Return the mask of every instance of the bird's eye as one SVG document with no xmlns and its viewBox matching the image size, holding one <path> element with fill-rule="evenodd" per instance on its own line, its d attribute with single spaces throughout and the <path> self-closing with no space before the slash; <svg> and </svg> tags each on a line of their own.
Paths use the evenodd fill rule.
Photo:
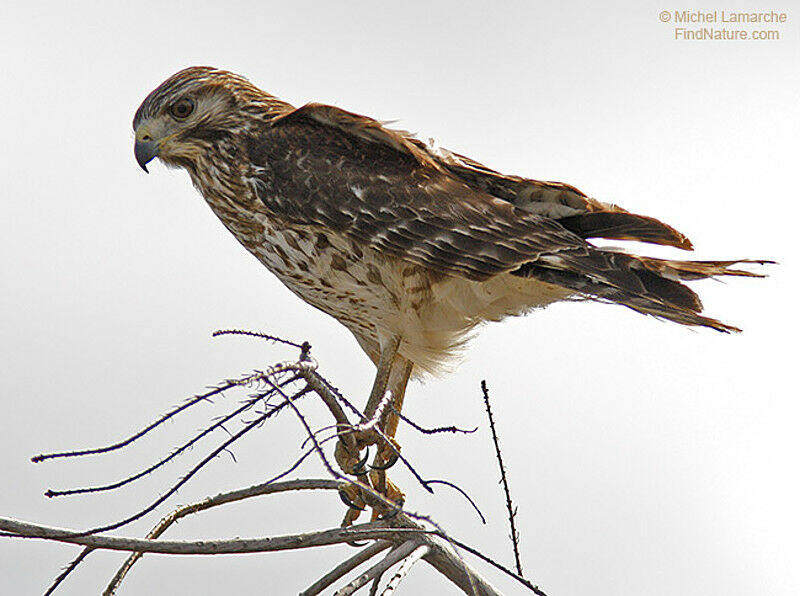
<svg viewBox="0 0 800 596">
<path fill-rule="evenodd" d="M 182 98 L 171 105 L 169 109 L 171 115 L 178 120 L 186 119 L 194 110 L 195 104 L 190 98 Z"/>
</svg>

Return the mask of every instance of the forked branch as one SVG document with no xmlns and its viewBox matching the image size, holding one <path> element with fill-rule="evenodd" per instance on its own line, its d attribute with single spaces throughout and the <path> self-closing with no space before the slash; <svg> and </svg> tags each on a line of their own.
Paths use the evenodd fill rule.
<svg viewBox="0 0 800 596">
<path fill-rule="evenodd" d="M 309 355 L 310 346 L 259 334 L 263 338 L 288 344 L 301 350 L 300 358 L 225 382 L 175 408 L 130 438 L 107 447 L 39 456 L 35 460 L 103 453 L 127 446 L 196 403 L 207 401 L 237 387 L 261 387 L 261 392 L 250 395 L 239 407 L 221 418 L 153 466 L 123 481 L 106 486 L 53 492 L 68 494 L 116 488 L 145 475 L 183 452 L 216 429 L 238 422 L 241 426 L 186 474 L 158 500 L 143 510 L 118 522 L 82 532 L 0 518 L 0 530 L 12 536 L 45 539 L 80 545 L 86 547 L 55 581 L 47 593 L 53 592 L 77 565 L 94 550 L 117 550 L 131 553 L 111 580 L 104 593 L 109 596 L 115 593 L 136 562 L 146 553 L 202 555 L 266 552 L 368 541 L 368 546 L 323 575 L 303 592 L 306 596 L 318 594 L 384 551 L 391 549 L 380 561 L 342 587 L 337 594 L 351 594 L 371 583 L 371 593 L 377 595 L 383 574 L 394 566 L 399 565 L 381 594 L 391 595 L 416 561 L 425 560 L 464 592 L 473 596 L 498 596 L 499 592 L 466 563 L 459 551 L 473 554 L 516 580 L 535 594 L 543 596 L 542 592 L 525 579 L 473 548 L 453 538 L 427 516 L 413 513 L 392 502 L 371 487 L 341 473 L 332 465 L 322 448 L 325 441 L 338 437 L 347 443 L 351 443 L 357 430 L 373 426 L 382 437 L 381 429 L 371 422 L 379 417 L 389 400 L 375 399 L 369 416 L 355 408 L 332 384 L 319 374 Z M 354 483 L 393 513 L 372 523 L 283 536 L 193 541 L 163 540 L 162 535 L 180 518 L 219 506 L 261 496 L 296 490 L 338 490 Z M 210 461 L 245 434 L 261 426 L 265 420 L 283 409 L 293 410 L 312 446 L 294 464 L 271 480 L 246 488 L 223 493 L 177 509 L 165 517 L 142 539 L 106 535 L 107 530 L 118 528 L 152 510 Z M 313 429 L 295 402 L 310 391 L 319 396 L 335 421 L 335 435 L 324 440 L 318 438 L 325 427 Z M 332 479 L 305 479 L 278 481 L 295 470 L 314 452 L 320 459 Z M 397 458 L 405 464 L 426 490 L 433 492 L 433 485 L 442 484 L 456 488 L 475 506 L 467 494 L 449 481 L 424 479 L 398 451 Z M 265 407 L 248 421 L 237 422 L 242 414 L 253 410 L 261 402 Z M 413 425 L 423 432 L 460 432 L 454 426 L 429 430 Z M 356 415 L 352 423 L 344 408 Z"/>
</svg>

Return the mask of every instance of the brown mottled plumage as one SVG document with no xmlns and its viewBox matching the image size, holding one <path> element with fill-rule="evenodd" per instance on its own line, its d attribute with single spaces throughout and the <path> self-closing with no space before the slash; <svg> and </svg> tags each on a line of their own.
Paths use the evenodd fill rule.
<svg viewBox="0 0 800 596">
<path fill-rule="evenodd" d="M 345 324 L 376 363 L 388 337 L 400 338 L 399 354 L 416 372 L 437 371 L 477 324 L 523 313 L 559 300 L 581 297 L 618 303 L 640 312 L 688 325 L 700 325 L 727 332 L 737 329 L 702 315 L 700 299 L 680 281 L 725 275 L 754 276 L 730 266 L 742 261 L 679 261 L 655 259 L 594 247 L 587 238 L 635 240 L 691 250 L 690 240 L 668 225 L 589 198 L 572 186 L 503 175 L 461 155 L 431 148 L 407 133 L 387 129 L 375 120 L 326 105 L 310 104 L 296 109 L 230 72 L 195 66 L 173 75 L 147 97 L 135 115 L 136 155 L 142 167 L 156 155 L 168 165 L 185 168 L 212 209 L 237 239 L 298 296 Z"/>
</svg>

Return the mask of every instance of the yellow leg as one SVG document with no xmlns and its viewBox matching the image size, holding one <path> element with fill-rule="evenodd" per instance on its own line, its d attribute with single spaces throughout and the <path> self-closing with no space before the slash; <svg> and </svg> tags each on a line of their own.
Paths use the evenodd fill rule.
<svg viewBox="0 0 800 596">
<path fill-rule="evenodd" d="M 413 367 L 411 363 L 404 358 L 399 357 L 394 373 L 390 379 L 388 389 L 392 394 L 391 407 L 386 408 L 379 425 L 387 440 L 378 440 L 379 447 L 372 464 L 372 469 L 369 474 L 372 486 L 389 500 L 402 506 L 405 496 L 401 490 L 387 478 L 386 471 L 397 459 L 400 447 L 395 438 L 400 417 L 393 411 L 401 412 L 406 389 Z M 380 507 L 373 508 L 373 521 L 380 515 L 392 513 L 385 505 Z"/>
<path fill-rule="evenodd" d="M 336 459 L 343 471 L 353 474 L 358 465 L 361 450 L 369 445 L 378 444 L 379 448 L 372 465 L 374 469 L 366 476 L 361 469 L 357 469 L 359 481 L 371 486 L 378 492 L 393 502 L 402 504 L 404 497 L 403 492 L 387 479 L 385 469 L 391 466 L 396 459 L 399 446 L 394 440 L 399 420 L 393 410 L 401 411 L 407 384 L 414 366 L 408 360 L 397 354 L 400 342 L 399 338 L 393 338 L 383 348 L 379 362 L 375 380 L 365 411 L 366 420 L 371 420 L 375 415 L 388 389 L 392 396 L 390 403 L 385 407 L 377 426 L 391 444 L 381 438 L 380 434 L 374 430 L 357 433 L 355 450 L 347 446 L 341 439 L 336 447 Z M 353 485 L 350 491 L 344 490 L 346 500 L 360 508 L 365 503 L 373 507 L 373 518 L 391 511 L 386 505 Z M 343 525 L 351 525 L 360 514 L 360 509 L 351 507 L 344 518 Z"/>
</svg>

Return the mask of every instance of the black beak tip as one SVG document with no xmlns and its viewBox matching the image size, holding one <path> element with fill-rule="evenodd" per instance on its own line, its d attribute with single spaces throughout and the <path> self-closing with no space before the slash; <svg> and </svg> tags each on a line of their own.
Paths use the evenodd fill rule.
<svg viewBox="0 0 800 596">
<path fill-rule="evenodd" d="M 157 143 L 151 140 L 145 141 L 136 141 L 134 149 L 134 154 L 137 162 L 146 173 L 150 173 L 146 165 L 159 155 L 159 148 Z"/>
</svg>

